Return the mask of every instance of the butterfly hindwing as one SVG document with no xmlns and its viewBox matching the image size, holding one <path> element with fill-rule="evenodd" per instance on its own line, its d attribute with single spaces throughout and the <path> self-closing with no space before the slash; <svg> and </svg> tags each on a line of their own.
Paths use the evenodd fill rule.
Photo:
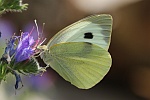
<svg viewBox="0 0 150 100">
<path fill-rule="evenodd" d="M 111 65 L 111 57 L 109 53 L 104 49 L 94 44 L 83 42 L 69 42 L 65 43 L 62 43 L 56 44 L 48 48 L 49 50 L 44 52 L 43 57 L 44 62 L 49 65 L 57 72 L 66 80 L 70 82 L 77 87 L 82 89 L 86 89 L 90 88 L 95 85 L 100 81 L 102 80 L 102 79 L 106 74 L 109 70 Z"/>
<path fill-rule="evenodd" d="M 103 14 L 99 15 L 95 15 L 88 17 L 85 18 L 65 28 L 59 32 L 51 39 L 47 45 L 49 47 L 55 44 L 58 44 L 64 42 L 87 42 L 98 45 L 106 50 L 108 50 L 110 44 L 110 40 L 112 28 L 112 19 L 111 15 L 106 14 Z"/>
</svg>

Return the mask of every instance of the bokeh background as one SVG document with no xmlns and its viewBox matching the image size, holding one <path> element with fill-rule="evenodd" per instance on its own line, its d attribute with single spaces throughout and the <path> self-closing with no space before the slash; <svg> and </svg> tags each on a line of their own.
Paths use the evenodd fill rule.
<svg viewBox="0 0 150 100">
<path fill-rule="evenodd" d="M 15 79 L 13 75 L 8 75 L 7 81 L 1 83 L 0 88 L 0 100 L 150 100 L 150 0 L 24 0 L 23 2 L 29 3 L 29 7 L 27 11 L 23 11 L 22 13 L 11 13 L 11 12 L 4 14 L 0 17 L 0 30 L 2 33 L 2 37 L 0 40 L 0 51 L 2 52 L 5 45 L 5 40 L 9 38 L 13 33 L 20 34 L 20 30 L 25 31 L 30 31 L 32 28 L 34 19 L 37 19 L 39 27 L 42 27 L 42 23 L 46 23 L 44 29 L 44 36 L 48 39 L 45 43 L 55 34 L 60 30 L 70 24 L 76 21 L 89 15 L 93 14 L 110 13 L 113 17 L 113 29 L 111 43 L 109 51 L 112 56 L 113 62 L 112 66 L 109 72 L 103 80 L 94 87 L 88 90 L 81 90 L 73 86 L 60 77 L 53 69 L 49 68 L 46 73 L 42 76 L 30 76 L 32 77 L 23 76 L 23 80 L 24 86 L 22 89 L 15 91 L 14 87 Z M 41 61 L 41 66 L 45 66 L 44 65 Z"/>
</svg>

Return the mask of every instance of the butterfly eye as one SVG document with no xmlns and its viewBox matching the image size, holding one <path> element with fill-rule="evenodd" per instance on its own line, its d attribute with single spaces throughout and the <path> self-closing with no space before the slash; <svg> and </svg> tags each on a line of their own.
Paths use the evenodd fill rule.
<svg viewBox="0 0 150 100">
<path fill-rule="evenodd" d="M 88 32 L 84 34 L 84 38 L 87 39 L 92 39 L 93 38 L 93 34 L 90 32 Z"/>
</svg>

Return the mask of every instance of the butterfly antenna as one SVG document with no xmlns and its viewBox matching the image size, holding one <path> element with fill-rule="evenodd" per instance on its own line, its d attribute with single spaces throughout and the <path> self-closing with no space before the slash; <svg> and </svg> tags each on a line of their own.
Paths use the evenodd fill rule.
<svg viewBox="0 0 150 100">
<path fill-rule="evenodd" d="M 38 45 L 42 45 L 46 40 L 46 37 L 45 39 Z"/>
</svg>

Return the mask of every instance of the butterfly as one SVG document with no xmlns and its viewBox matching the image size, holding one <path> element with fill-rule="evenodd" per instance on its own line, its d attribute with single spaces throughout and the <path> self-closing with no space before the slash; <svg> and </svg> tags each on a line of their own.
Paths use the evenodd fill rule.
<svg viewBox="0 0 150 100">
<path fill-rule="evenodd" d="M 108 14 L 102 14 L 98 15 L 93 15 L 82 19 L 72 24 L 58 32 L 46 45 L 39 47 L 40 48 L 44 49 L 40 56 L 46 64 L 54 69 L 61 76 L 67 81 L 68 81 L 75 86 L 81 89 L 87 89 L 91 88 L 101 81 L 108 72 L 110 69 L 112 62 L 111 56 L 108 51 L 109 46 L 110 44 L 112 28 L 112 16 Z"/>
</svg>

